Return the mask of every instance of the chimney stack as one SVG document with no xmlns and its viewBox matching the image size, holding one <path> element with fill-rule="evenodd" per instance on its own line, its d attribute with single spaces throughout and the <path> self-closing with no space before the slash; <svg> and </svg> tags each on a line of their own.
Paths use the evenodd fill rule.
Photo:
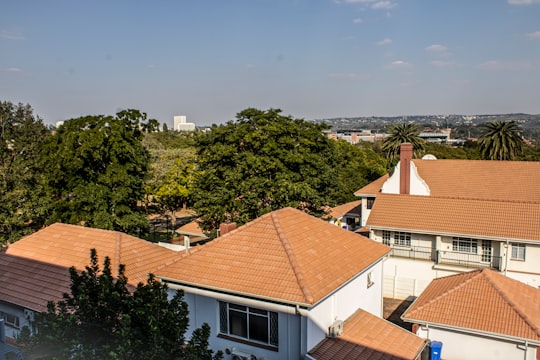
<svg viewBox="0 0 540 360">
<path fill-rule="evenodd" d="M 236 224 L 234 221 L 233 223 L 229 223 L 225 224 L 226 223 L 221 223 L 219 227 L 219 236 L 222 236 L 231 231 L 236 229 Z"/>
<path fill-rule="evenodd" d="M 413 151 L 413 145 L 410 143 L 402 143 L 400 149 L 400 194 L 410 194 L 410 164 L 412 159 Z"/>
</svg>

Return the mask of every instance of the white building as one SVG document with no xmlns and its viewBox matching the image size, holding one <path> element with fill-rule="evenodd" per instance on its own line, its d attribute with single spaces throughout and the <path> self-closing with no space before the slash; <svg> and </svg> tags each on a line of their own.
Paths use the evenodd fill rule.
<svg viewBox="0 0 540 360">
<path fill-rule="evenodd" d="M 191 131 L 195 130 L 195 124 L 193 123 L 187 123 L 186 121 L 186 117 L 185 115 L 181 115 L 179 116 L 174 116 L 173 122 L 174 130 L 175 131 Z"/>
</svg>

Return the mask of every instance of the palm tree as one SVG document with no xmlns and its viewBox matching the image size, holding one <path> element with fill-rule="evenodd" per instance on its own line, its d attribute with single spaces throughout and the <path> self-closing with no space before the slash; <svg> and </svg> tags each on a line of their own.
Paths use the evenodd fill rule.
<svg viewBox="0 0 540 360">
<path fill-rule="evenodd" d="M 488 122 L 481 125 L 487 128 L 487 132 L 480 137 L 478 142 L 481 153 L 484 158 L 491 160 L 512 160 L 521 152 L 524 142 L 519 132 L 519 126 L 513 121 L 504 122 L 498 121 Z"/>
<path fill-rule="evenodd" d="M 401 144 L 407 142 L 412 144 L 414 151 L 420 151 L 424 149 L 424 140 L 419 136 L 420 132 L 416 124 L 410 123 L 408 124 L 395 124 L 391 125 L 389 132 L 390 136 L 383 141 L 382 148 L 383 151 L 387 152 L 388 156 L 392 159 L 399 155 L 400 149 Z"/>
</svg>

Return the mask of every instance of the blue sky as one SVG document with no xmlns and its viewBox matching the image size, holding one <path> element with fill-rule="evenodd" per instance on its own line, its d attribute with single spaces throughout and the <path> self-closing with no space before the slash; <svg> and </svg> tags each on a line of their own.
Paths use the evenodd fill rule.
<svg viewBox="0 0 540 360">
<path fill-rule="evenodd" d="M 0 101 L 29 103 L 46 123 L 87 115 L 111 115 L 123 109 L 136 108 L 171 126 L 173 115 L 186 115 L 188 121 L 201 125 L 226 122 L 247 107 L 282 109 L 284 114 L 306 119 L 337 117 L 442 114 L 540 113 L 540 0 L 179 0 L 175 1 L 101 0 L 88 1 L 76 0 L 3 0 L 0 13 Z"/>
</svg>

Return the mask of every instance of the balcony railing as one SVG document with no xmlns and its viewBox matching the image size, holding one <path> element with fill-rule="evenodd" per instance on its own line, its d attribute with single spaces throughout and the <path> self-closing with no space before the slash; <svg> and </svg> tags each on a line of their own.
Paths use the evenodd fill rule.
<svg viewBox="0 0 540 360">
<path fill-rule="evenodd" d="M 501 271 L 502 257 L 498 256 L 492 256 L 450 251 L 437 250 L 437 263 L 444 264 L 456 265 L 465 267 L 470 268 L 484 268 L 482 267 L 492 268 Z"/>
<path fill-rule="evenodd" d="M 501 271 L 502 257 L 498 256 L 491 256 L 443 250 L 436 250 L 430 247 L 414 246 L 399 246 L 394 244 L 390 244 L 391 249 L 390 256 L 414 259 L 429 260 L 435 261 L 436 264 L 442 264 L 455 265 L 467 268 L 480 268 L 487 267 Z"/>
<path fill-rule="evenodd" d="M 389 246 L 392 248 L 390 255 L 392 256 L 409 258 L 414 259 L 433 260 L 432 255 L 433 251 L 431 247 L 413 246 L 399 246 L 393 244 Z"/>
</svg>

